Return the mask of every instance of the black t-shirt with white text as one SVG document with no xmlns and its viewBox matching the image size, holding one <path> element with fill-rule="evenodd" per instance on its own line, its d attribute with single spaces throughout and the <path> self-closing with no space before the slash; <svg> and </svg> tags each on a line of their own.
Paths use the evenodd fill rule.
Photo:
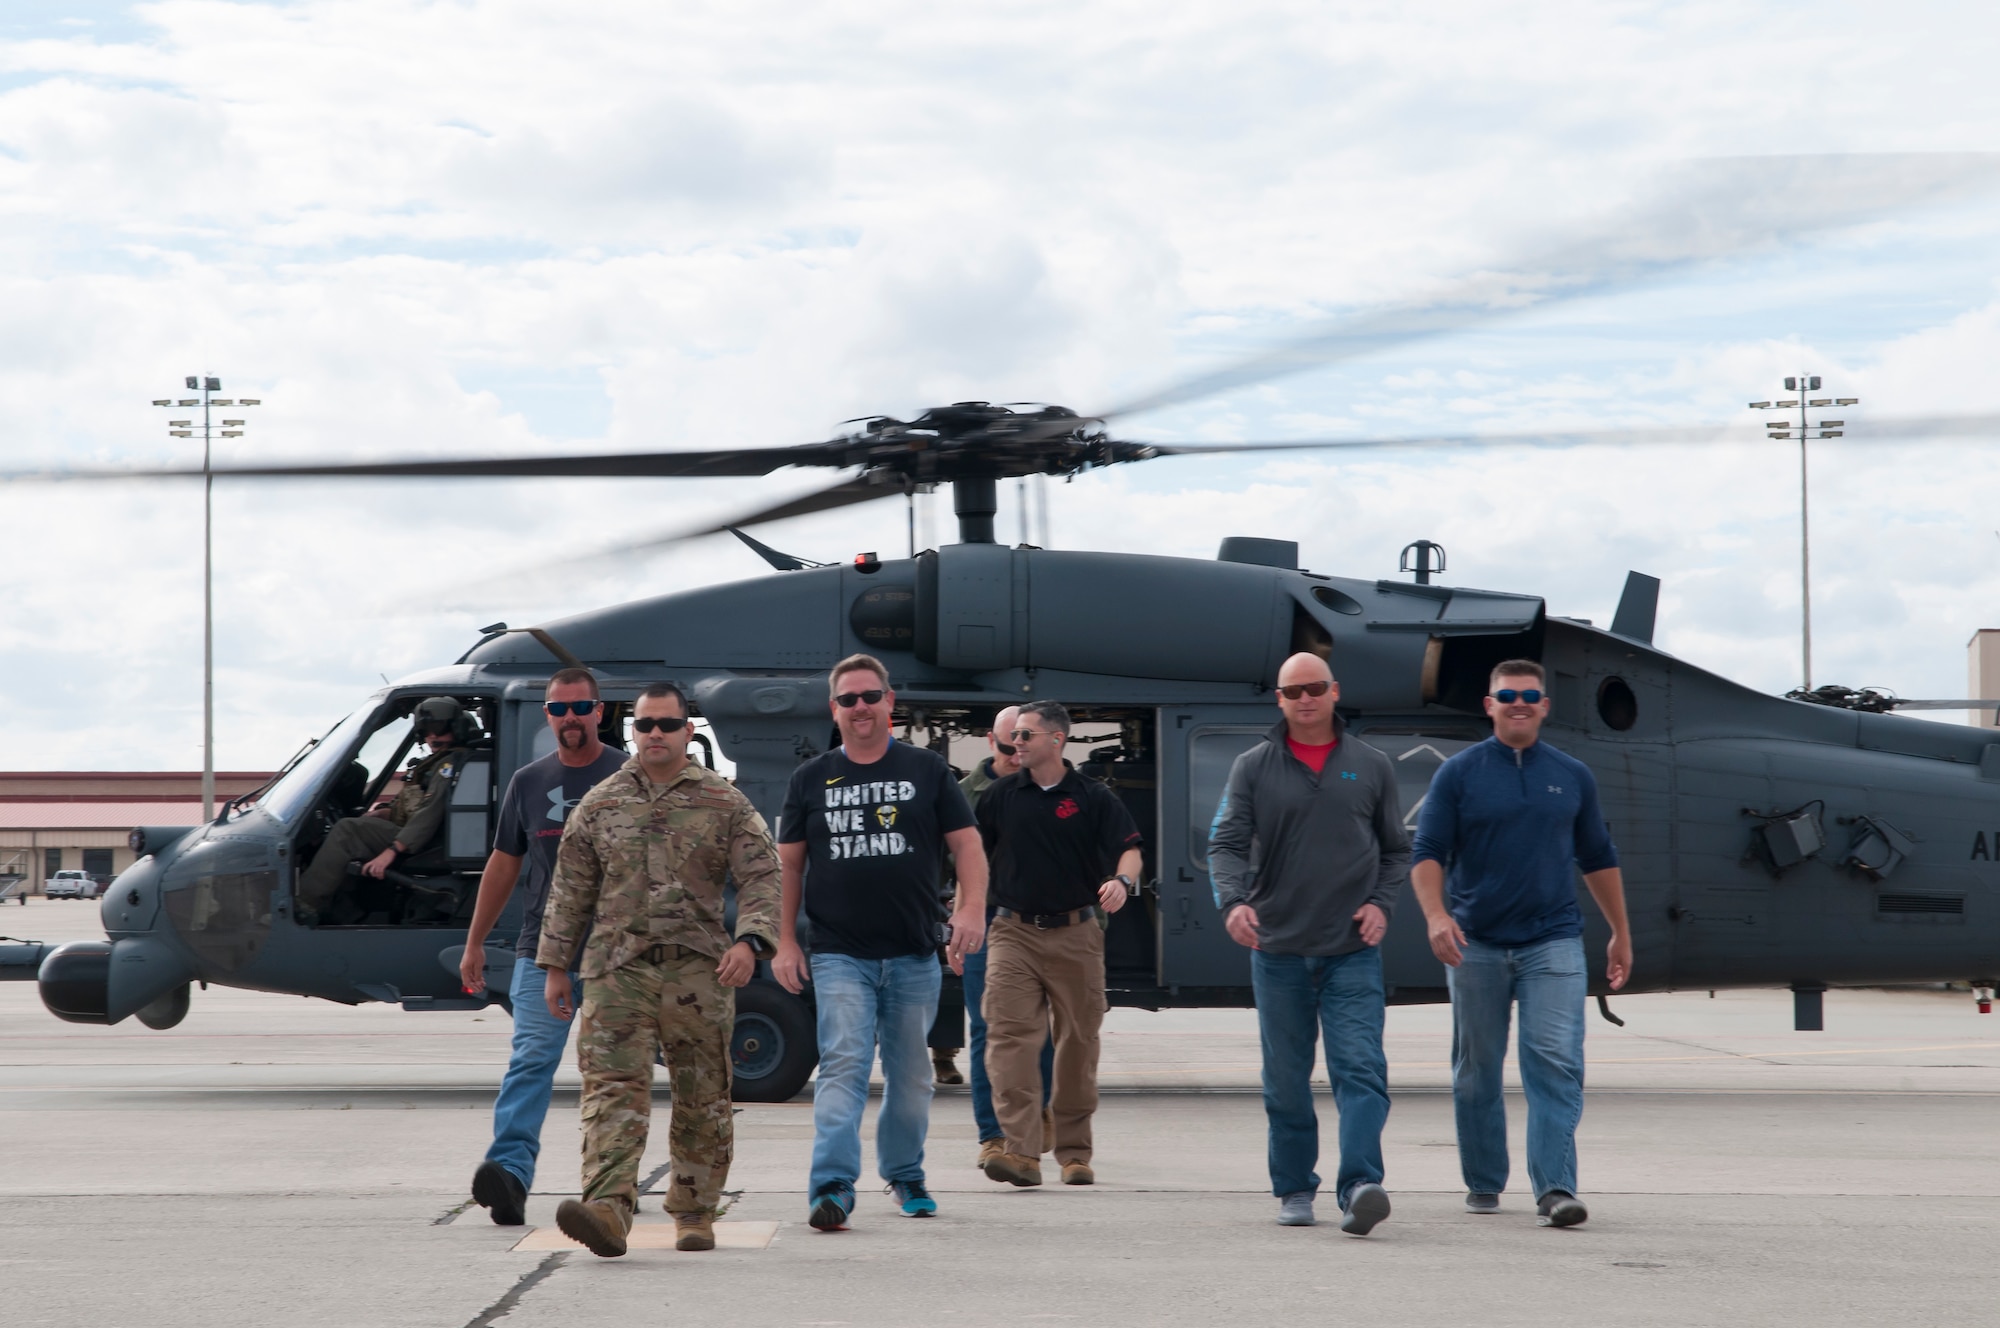
<svg viewBox="0 0 2000 1328">
<path fill-rule="evenodd" d="M 993 904 L 1031 915 L 1063 913 L 1098 904 L 1098 887 L 1113 874 L 1124 851 L 1141 846 L 1141 835 L 1128 809 L 1108 787 L 1067 767 L 1061 780 L 1049 790 L 1039 787 L 1025 769 L 995 782 L 982 793 L 977 816 L 991 871 L 989 898 Z"/>
<path fill-rule="evenodd" d="M 802 764 L 791 776 L 777 841 L 808 844 L 802 903 L 811 925 L 813 949 L 865 959 L 885 959 L 932 953 L 940 941 L 940 883 L 945 834 L 974 826 L 972 811 L 944 759 L 931 751 L 892 741 L 882 759 L 868 764 L 853 762 L 840 747 Z"/>
<path fill-rule="evenodd" d="M 557 852 L 568 815 L 585 793 L 621 769 L 628 754 L 606 745 L 597 760 L 584 767 L 565 766 L 553 752 L 523 766 L 512 776 L 502 801 L 493 848 L 508 855 L 526 858 L 518 887 L 523 893 L 526 911 L 516 947 L 517 955 L 533 960 L 539 944 L 540 932 Z"/>
</svg>

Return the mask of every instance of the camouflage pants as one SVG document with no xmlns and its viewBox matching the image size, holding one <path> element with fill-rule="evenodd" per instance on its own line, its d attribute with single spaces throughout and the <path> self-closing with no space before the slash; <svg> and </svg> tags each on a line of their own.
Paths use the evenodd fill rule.
<svg viewBox="0 0 2000 1328">
<path fill-rule="evenodd" d="M 402 827 L 391 821 L 376 817 L 351 817 L 342 819 L 335 824 L 311 863 L 299 878 L 295 893 L 299 907 L 324 911 L 345 883 L 347 866 L 353 859 L 372 859 L 396 841 Z"/>
<path fill-rule="evenodd" d="M 622 1199 L 632 1213 L 637 1211 L 639 1166 L 647 1143 L 655 1050 L 662 1050 L 671 1078 L 673 1099 L 670 1132 L 671 1180 L 664 1205 L 668 1212 L 714 1214 L 733 1156 L 730 1056 L 735 994 L 717 980 L 715 959 L 669 944 L 661 963 L 640 959 L 603 976 L 586 980 L 578 1016 L 579 1063 L 583 1078 L 581 1099 L 583 1199 Z"/>
</svg>

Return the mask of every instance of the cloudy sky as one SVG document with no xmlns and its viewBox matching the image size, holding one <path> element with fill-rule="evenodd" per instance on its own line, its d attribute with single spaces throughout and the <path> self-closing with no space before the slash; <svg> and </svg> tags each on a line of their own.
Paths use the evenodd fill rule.
<svg viewBox="0 0 2000 1328">
<path fill-rule="evenodd" d="M 778 445 L 830 437 L 843 419 L 961 399 L 1058 401 L 1088 412 L 1325 325 L 1485 282 L 1587 277 L 1629 240 L 1666 259 L 1687 236 L 1646 227 L 1700 181 L 1725 225 L 1703 262 L 1597 284 L 1582 296 L 1121 422 L 1124 436 L 1168 440 L 1634 428 L 1723 421 L 1749 433 L 1710 444 L 1367 451 L 1262 461 L 1167 461 L 1048 486 L 1054 544 L 1208 556 L 1232 532 L 1295 536 L 1313 569 L 1375 578 L 1417 537 L 1446 545 L 1452 582 L 1544 594 L 1554 612 L 1606 619 L 1628 567 L 1663 577 L 1662 644 L 1749 685 L 1779 691 L 1798 682 L 1797 452 L 1758 441 L 1745 402 L 1775 396 L 1785 373 L 1822 373 L 1858 437 L 1870 418 L 2000 409 L 2000 200 L 1975 192 L 1810 234 L 1794 223 L 1900 197 L 1870 174 L 1781 162 L 1704 175 L 1712 158 L 1997 150 L 1996 19 L 1964 5 L 1113 3 L 864 4 L 323 0 L 125 4 L 11 0 L 0 8 L 0 459 L 9 468 L 199 461 L 150 402 L 199 372 L 264 402 L 220 460 Z M 267 768 L 387 678 L 455 658 L 492 619 L 518 623 L 763 568 L 726 537 L 661 556 L 537 574 L 541 564 L 825 483 L 784 474 L 758 482 L 223 485 L 216 495 L 219 767 Z M 0 651 L 7 768 L 199 767 L 200 491 L 172 484 L 5 486 Z M 2000 622 L 2000 461 L 1979 437 L 1947 443 L 1824 444 L 1813 456 L 1816 679 L 1960 696 L 1969 633 Z M 768 527 L 770 543 L 823 560 L 905 546 L 895 503 Z M 1021 532 L 1010 485 L 1000 530 Z"/>
</svg>

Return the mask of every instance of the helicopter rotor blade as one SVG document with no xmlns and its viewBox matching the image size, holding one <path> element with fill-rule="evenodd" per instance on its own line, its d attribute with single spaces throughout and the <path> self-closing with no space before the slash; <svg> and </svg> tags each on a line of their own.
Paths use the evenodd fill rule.
<svg viewBox="0 0 2000 1328">
<path fill-rule="evenodd" d="M 2000 183 L 2000 153 L 1888 153 L 1723 158 L 1692 162 L 1657 179 L 1651 201 L 1638 203 L 1590 230 L 1474 275 L 1443 283 L 1418 298 L 1355 316 L 1330 320 L 1295 339 L 1169 384 L 1088 418 L 1102 421 L 1177 405 L 1382 350 L 1448 334 L 1552 304 L 1598 295 L 1753 249 L 1762 244 L 1855 225 L 1914 207 L 1963 199 Z"/>
<path fill-rule="evenodd" d="M 73 471 L 0 472 L 3 481 L 199 478 L 207 474 L 219 479 L 374 478 L 679 478 L 763 476 L 789 466 L 845 465 L 839 443 L 817 443 L 788 447 L 566 455 L 417 459 L 400 461 L 299 463 L 286 465 L 214 466 L 205 472 L 199 467 Z"/>
<path fill-rule="evenodd" d="M 1925 710 L 2000 710 L 2000 699 L 1963 699 L 1951 700 L 1929 699 L 1905 699 L 1897 698 L 1890 703 L 1894 709 Z"/>
</svg>

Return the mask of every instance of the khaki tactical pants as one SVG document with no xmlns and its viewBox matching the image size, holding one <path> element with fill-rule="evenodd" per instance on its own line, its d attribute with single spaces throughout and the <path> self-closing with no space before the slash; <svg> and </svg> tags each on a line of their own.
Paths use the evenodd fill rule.
<svg viewBox="0 0 2000 1328">
<path fill-rule="evenodd" d="M 1011 1153 L 1034 1158 L 1052 1147 L 1058 1163 L 1089 1162 L 1092 1156 L 1092 1118 L 1098 1102 L 1097 1078 L 1101 1025 L 1105 1010 L 1105 930 L 1087 921 L 1045 931 L 1015 919 L 996 916 L 989 931 L 983 1013 L 987 1024 L 986 1065 L 996 1115 Z M 1040 1053 L 1050 1036 L 1054 1042 L 1053 1080 L 1050 1104 L 1056 1138 L 1042 1139 Z"/>
<path fill-rule="evenodd" d="M 583 1199 L 622 1199 L 630 1212 L 637 1212 L 639 1168 L 648 1138 L 655 1049 L 663 1050 L 673 1090 L 670 1136 L 671 1179 L 664 1206 L 668 1212 L 714 1215 L 733 1155 L 730 1056 L 735 994 L 716 979 L 716 960 L 669 943 L 659 963 L 643 958 L 585 983 L 578 1015 L 578 1056 L 583 1078 L 581 1098 Z"/>
</svg>

